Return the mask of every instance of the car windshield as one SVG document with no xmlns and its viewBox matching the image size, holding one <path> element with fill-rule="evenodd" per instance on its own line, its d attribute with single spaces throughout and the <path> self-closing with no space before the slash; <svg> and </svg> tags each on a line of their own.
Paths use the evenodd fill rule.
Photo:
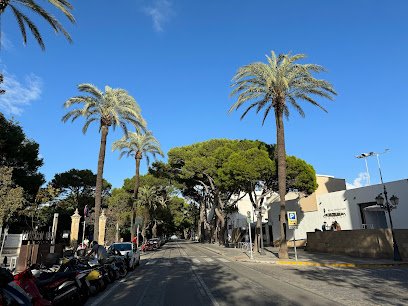
<svg viewBox="0 0 408 306">
<path fill-rule="evenodd" d="M 113 244 L 111 247 L 119 251 L 130 251 L 132 248 L 131 244 Z"/>
</svg>

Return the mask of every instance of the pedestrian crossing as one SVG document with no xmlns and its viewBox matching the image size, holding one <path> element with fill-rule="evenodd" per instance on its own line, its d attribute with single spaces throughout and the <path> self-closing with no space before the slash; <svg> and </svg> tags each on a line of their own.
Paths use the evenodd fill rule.
<svg viewBox="0 0 408 306">
<path fill-rule="evenodd" d="M 222 257 L 214 258 L 213 258 L 208 257 L 200 255 L 202 256 L 192 257 L 173 258 L 167 259 L 150 259 L 144 264 L 147 265 L 152 265 L 169 266 L 169 267 L 175 264 L 179 265 L 182 264 L 186 264 L 191 263 L 199 265 L 200 264 L 204 264 L 213 263 L 211 264 L 220 263 L 227 263 L 231 262 L 230 260 Z"/>
</svg>

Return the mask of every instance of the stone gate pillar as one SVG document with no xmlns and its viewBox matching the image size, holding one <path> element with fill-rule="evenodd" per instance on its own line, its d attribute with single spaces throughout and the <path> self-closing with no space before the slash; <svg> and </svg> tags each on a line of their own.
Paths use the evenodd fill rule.
<svg viewBox="0 0 408 306">
<path fill-rule="evenodd" d="M 105 214 L 105 210 L 103 209 L 101 214 L 99 218 L 99 231 L 98 244 L 103 245 L 104 245 L 105 235 L 106 222 L 107 218 Z"/>
<path fill-rule="evenodd" d="M 74 213 L 71 217 L 71 225 L 70 242 L 71 246 L 76 246 L 78 242 L 79 226 L 81 217 L 78 212 L 78 209 L 76 209 Z"/>
</svg>

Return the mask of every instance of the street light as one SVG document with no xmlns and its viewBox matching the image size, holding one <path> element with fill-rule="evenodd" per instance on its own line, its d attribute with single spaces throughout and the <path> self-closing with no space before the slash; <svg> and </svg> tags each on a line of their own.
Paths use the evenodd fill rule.
<svg viewBox="0 0 408 306">
<path fill-rule="evenodd" d="M 366 185 L 370 185 L 370 177 L 368 167 L 367 158 L 374 155 L 374 152 L 371 152 L 367 153 L 361 153 L 360 155 L 354 156 L 359 159 L 360 159 L 364 158 L 366 167 L 367 178 L 367 182 L 368 184 Z"/>
<path fill-rule="evenodd" d="M 384 201 L 384 197 L 380 193 L 375 199 L 378 205 L 382 208 L 387 210 L 389 218 L 392 236 L 393 242 L 393 255 L 394 261 L 401 261 L 402 259 L 399 250 L 397 242 L 395 238 L 394 230 L 393 225 L 391 214 L 391 210 L 396 208 L 399 202 L 399 198 L 394 195 L 390 198 L 390 202 L 388 199 L 387 191 L 385 185 L 383 184 L 385 200 L 385 204 Z"/>
</svg>

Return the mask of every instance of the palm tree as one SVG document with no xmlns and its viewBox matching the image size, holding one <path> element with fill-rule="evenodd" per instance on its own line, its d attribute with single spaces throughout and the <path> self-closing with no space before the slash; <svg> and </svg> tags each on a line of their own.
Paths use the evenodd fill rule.
<svg viewBox="0 0 408 306">
<path fill-rule="evenodd" d="M 162 222 L 156 217 L 158 208 L 167 206 L 167 203 L 169 200 L 167 195 L 162 188 L 153 186 L 144 186 L 140 188 L 140 195 L 137 200 L 141 205 L 145 207 L 147 211 L 146 210 L 145 216 L 144 225 L 142 229 L 142 236 L 146 238 L 146 231 L 153 220 L 154 223 L 152 229 L 152 233 L 155 238 L 157 235 L 157 225 Z"/>
<path fill-rule="evenodd" d="M 22 8 L 41 16 L 54 30 L 57 33 L 61 32 L 69 42 L 73 42 L 69 34 L 56 18 L 33 0 L 0 0 L 0 16 L 9 8 L 15 17 L 23 38 L 24 44 L 27 44 L 27 33 L 26 28 L 28 27 L 36 40 L 42 49 L 45 50 L 45 45 L 41 35 L 36 25 L 32 21 L 24 12 Z M 47 1 L 64 14 L 68 18 L 70 22 L 75 23 L 75 19 L 71 12 L 73 8 L 69 1 L 65 0 L 49 0 Z"/>
<path fill-rule="evenodd" d="M 69 99 L 64 103 L 64 107 L 68 108 L 75 104 L 83 104 L 83 108 L 72 109 L 61 120 L 65 122 L 70 119 L 73 121 L 79 117 L 85 117 L 86 121 L 82 130 L 85 135 L 90 124 L 95 121 L 99 122 L 99 130 L 101 133 L 101 139 L 99 155 L 95 193 L 95 216 L 94 239 L 98 239 L 99 233 L 99 223 L 98 223 L 100 211 L 102 192 L 103 172 L 108 131 L 111 126 L 115 129 L 115 127 L 120 126 L 126 135 L 128 133 L 127 128 L 127 122 L 139 129 L 145 130 L 146 123 L 141 114 L 141 110 L 135 99 L 131 96 L 123 89 L 113 89 L 106 85 L 104 93 L 92 84 L 79 84 L 78 90 L 89 95 L 76 96 Z"/>
<path fill-rule="evenodd" d="M 252 102 L 244 112 L 241 117 L 242 120 L 251 109 L 255 108 L 257 113 L 264 109 L 262 125 L 272 109 L 275 116 L 277 142 L 278 185 L 280 200 L 280 243 L 279 258 L 288 258 L 286 235 L 286 211 L 285 206 L 286 184 L 286 158 L 283 114 L 287 119 L 289 116 L 289 104 L 303 117 L 306 115 L 297 100 L 303 100 L 312 104 L 327 112 L 314 98 L 315 95 L 332 100 L 336 93 L 332 85 L 327 81 L 314 78 L 312 73 L 324 72 L 324 67 L 313 64 L 303 64 L 295 63 L 299 60 L 305 58 L 305 54 L 281 54 L 277 57 L 272 50 L 271 57 L 267 56 L 267 63 L 257 62 L 239 68 L 232 81 L 232 89 L 231 96 L 238 96 L 236 101 L 231 107 L 229 111 L 237 110 L 246 102 Z"/>
<path fill-rule="evenodd" d="M 134 157 L 136 163 L 135 184 L 133 196 L 134 202 L 137 200 L 140 183 L 140 164 L 141 160 L 145 155 L 148 166 L 150 161 L 148 153 L 152 155 L 155 160 L 157 154 L 163 157 L 164 155 L 160 148 L 160 145 L 156 138 L 153 136 L 151 132 L 142 133 L 134 132 L 130 132 L 127 137 L 125 136 L 121 139 L 114 142 L 112 146 L 112 150 L 120 150 L 122 151 L 119 158 L 123 157 L 125 155 Z M 135 202 L 132 205 L 131 226 L 131 231 L 132 239 L 134 236 L 134 228 L 135 212 L 136 210 L 135 206 Z"/>
</svg>

